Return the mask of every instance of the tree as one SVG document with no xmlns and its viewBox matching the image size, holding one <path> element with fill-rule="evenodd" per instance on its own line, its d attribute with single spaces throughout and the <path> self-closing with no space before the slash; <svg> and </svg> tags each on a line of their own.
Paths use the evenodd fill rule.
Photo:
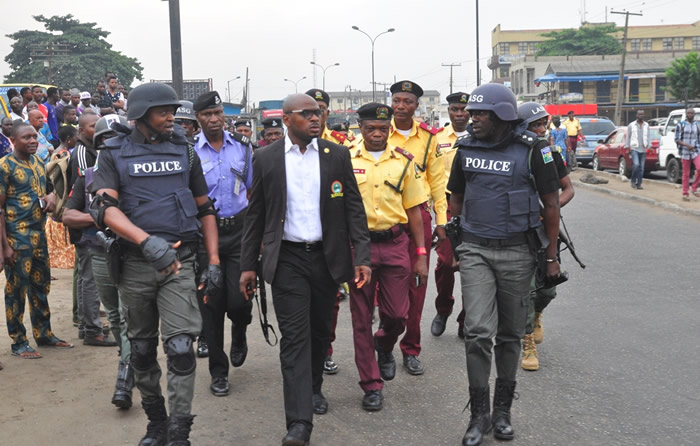
<svg viewBox="0 0 700 446">
<path fill-rule="evenodd" d="M 120 52 L 112 50 L 112 46 L 105 40 L 110 33 L 101 29 L 94 22 L 82 23 L 69 14 L 64 16 L 43 17 L 43 15 L 33 16 L 36 21 L 43 24 L 46 31 L 21 30 L 6 36 L 14 40 L 11 52 L 4 58 L 12 71 L 6 78 L 5 82 L 53 84 L 62 87 L 74 87 L 84 91 L 94 91 L 97 81 L 103 79 L 106 72 L 115 73 L 122 84 L 128 87 L 136 79 L 142 80 L 142 67 L 137 59 L 125 56 Z"/>
<path fill-rule="evenodd" d="M 666 89 L 669 90 L 674 97 L 684 101 L 687 108 L 689 101 L 700 97 L 700 60 L 697 52 L 692 52 L 682 58 L 675 59 L 672 63 L 670 67 L 666 69 L 667 83 Z"/>
<path fill-rule="evenodd" d="M 612 34 L 621 30 L 613 24 L 606 24 L 604 25 L 585 25 L 578 29 L 567 29 L 560 31 L 554 31 L 541 34 L 544 38 L 548 36 L 549 40 L 542 42 L 537 45 L 537 56 L 566 56 L 589 55 L 599 55 L 622 54 L 622 46 Z"/>
</svg>

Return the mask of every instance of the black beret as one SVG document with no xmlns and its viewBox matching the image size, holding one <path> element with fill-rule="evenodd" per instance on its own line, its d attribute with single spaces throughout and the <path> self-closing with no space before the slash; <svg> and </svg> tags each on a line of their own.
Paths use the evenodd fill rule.
<svg viewBox="0 0 700 446">
<path fill-rule="evenodd" d="M 246 126 L 250 128 L 252 128 L 252 122 L 248 119 L 239 119 L 235 121 L 234 126 L 236 128 L 242 126 Z"/>
<path fill-rule="evenodd" d="M 282 119 L 280 118 L 268 118 L 262 121 L 264 129 L 275 128 L 282 128 Z"/>
<path fill-rule="evenodd" d="M 411 81 L 405 80 L 394 83 L 390 88 L 390 92 L 393 94 L 403 92 L 411 93 L 415 95 L 419 99 L 423 94 L 423 89 L 417 84 Z"/>
<path fill-rule="evenodd" d="M 207 109 L 222 106 L 222 102 L 220 97 L 217 91 L 211 91 L 202 94 L 198 97 L 194 103 L 193 107 L 195 112 L 199 112 Z"/>
<path fill-rule="evenodd" d="M 370 103 L 362 106 L 357 110 L 358 116 L 360 120 L 391 120 L 393 113 L 393 109 L 385 104 L 375 103 Z"/>
<path fill-rule="evenodd" d="M 470 96 L 468 93 L 460 92 L 456 92 L 451 94 L 446 97 L 448 104 L 462 103 L 466 105 L 468 102 Z"/>
<path fill-rule="evenodd" d="M 326 103 L 328 105 L 330 105 L 330 98 L 328 94 L 324 91 L 319 89 L 310 89 L 312 90 L 308 90 L 305 94 L 309 96 L 310 96 L 317 101 L 322 101 Z"/>
</svg>

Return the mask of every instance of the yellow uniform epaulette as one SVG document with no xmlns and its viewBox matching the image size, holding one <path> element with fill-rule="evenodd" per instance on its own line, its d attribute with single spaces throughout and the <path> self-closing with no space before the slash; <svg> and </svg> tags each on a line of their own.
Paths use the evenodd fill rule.
<svg viewBox="0 0 700 446">
<path fill-rule="evenodd" d="M 396 147 L 394 150 L 399 153 L 406 157 L 408 159 L 412 161 L 414 157 L 411 153 L 404 149 L 399 147 Z"/>
<path fill-rule="evenodd" d="M 352 142 L 353 141 L 356 139 L 353 132 L 351 131 L 349 131 L 347 135 L 347 140 Z"/>
<path fill-rule="evenodd" d="M 435 135 L 441 130 L 432 126 L 431 126 L 424 122 L 419 123 L 419 127 Z"/>
<path fill-rule="evenodd" d="M 337 140 L 341 144 L 343 144 L 345 141 L 347 137 L 346 135 L 338 131 L 331 131 L 331 136 Z"/>
</svg>

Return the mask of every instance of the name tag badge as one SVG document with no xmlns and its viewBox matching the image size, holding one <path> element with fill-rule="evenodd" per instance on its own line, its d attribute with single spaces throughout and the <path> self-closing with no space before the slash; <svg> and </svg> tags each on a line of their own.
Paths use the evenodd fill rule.
<svg viewBox="0 0 700 446">
<path fill-rule="evenodd" d="M 472 172 L 485 173 L 507 176 L 512 176 L 513 172 L 513 162 L 509 161 L 488 159 L 481 158 L 465 157 L 464 160 L 463 170 Z"/>
<path fill-rule="evenodd" d="M 131 162 L 129 165 L 129 171 L 131 176 L 159 176 L 170 175 L 184 172 L 184 169 L 180 161 L 157 161 L 135 162 Z"/>
<path fill-rule="evenodd" d="M 237 175 L 235 178 L 234 191 L 235 196 L 240 194 L 241 185 L 241 181 L 239 177 Z"/>
</svg>

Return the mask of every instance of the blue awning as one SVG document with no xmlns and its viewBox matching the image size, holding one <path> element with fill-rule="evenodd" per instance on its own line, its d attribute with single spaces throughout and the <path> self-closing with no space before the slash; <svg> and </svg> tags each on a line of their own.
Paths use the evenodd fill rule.
<svg viewBox="0 0 700 446">
<path fill-rule="evenodd" d="M 559 76 L 555 74 L 548 74 L 543 76 L 542 76 L 535 79 L 535 83 L 552 82 L 574 82 L 597 81 L 610 81 L 619 79 L 619 75 L 587 75 Z M 625 80 L 627 77 L 625 75 Z"/>
</svg>

